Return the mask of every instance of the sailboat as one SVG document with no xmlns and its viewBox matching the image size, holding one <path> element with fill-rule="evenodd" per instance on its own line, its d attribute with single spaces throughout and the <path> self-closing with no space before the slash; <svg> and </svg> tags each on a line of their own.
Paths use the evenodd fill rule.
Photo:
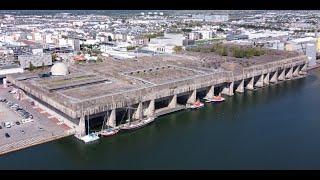
<svg viewBox="0 0 320 180">
<path fill-rule="evenodd" d="M 96 141 L 100 138 L 99 137 L 96 133 L 90 133 L 90 126 L 89 121 L 90 123 L 89 116 L 88 114 L 88 132 L 87 132 L 88 134 L 80 138 L 80 139 L 86 143 L 86 144 L 89 143 Z"/>
<path fill-rule="evenodd" d="M 105 118 L 105 120 L 103 122 L 102 129 L 100 133 L 101 136 L 108 137 L 115 135 L 119 132 L 120 129 L 118 128 L 114 128 L 110 127 L 107 123 L 107 128 L 105 129 L 103 129 L 103 128 L 105 124 L 105 122 L 107 122 L 107 118 Z M 107 116 L 105 117 L 108 117 L 108 113 Z"/>
<path fill-rule="evenodd" d="M 138 129 L 143 127 L 149 124 L 155 120 L 155 117 L 152 116 L 141 120 L 131 121 L 131 117 L 130 110 L 132 108 L 129 108 L 128 113 L 128 118 L 125 124 L 123 124 L 120 128 L 121 130 L 126 131 L 130 131 Z"/>
</svg>

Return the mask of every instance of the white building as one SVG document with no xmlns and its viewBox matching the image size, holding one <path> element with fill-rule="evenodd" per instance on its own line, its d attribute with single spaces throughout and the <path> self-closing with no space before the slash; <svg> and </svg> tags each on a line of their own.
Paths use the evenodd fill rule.
<svg viewBox="0 0 320 180">
<path fill-rule="evenodd" d="M 196 40 L 200 39 L 201 35 L 199 32 L 190 32 L 188 35 L 188 39 L 192 40 Z"/>
<path fill-rule="evenodd" d="M 288 41 L 287 42 L 285 45 L 285 50 L 290 51 L 297 51 L 301 53 L 306 53 L 306 45 L 310 43 L 315 44 L 316 40 L 314 37 L 306 37 L 304 38 L 299 38 Z"/>
<path fill-rule="evenodd" d="M 175 46 L 183 46 L 183 41 L 185 38 L 183 34 L 177 33 L 166 33 L 165 32 L 164 37 L 160 37 L 152 39 L 150 41 L 146 50 L 148 50 L 152 51 L 156 53 L 172 53 L 174 52 L 173 49 Z"/>
<path fill-rule="evenodd" d="M 52 65 L 52 58 L 51 54 L 39 54 L 35 55 L 22 55 L 18 56 L 18 59 L 21 67 L 25 69 L 25 68 L 29 68 L 31 64 L 35 67 L 41 67 L 43 65 L 45 66 Z"/>
<path fill-rule="evenodd" d="M 43 54 L 43 49 L 41 48 L 35 48 L 37 49 L 32 49 L 32 54 L 35 55 L 41 54 L 39 55 Z"/>
<path fill-rule="evenodd" d="M 214 35 L 213 31 L 205 30 L 201 31 L 200 32 L 202 36 L 202 39 L 211 39 L 215 36 Z"/>
<path fill-rule="evenodd" d="M 307 44 L 306 45 L 306 54 L 309 60 L 309 64 L 307 65 L 311 66 L 315 66 L 316 64 L 316 47 L 314 43 L 309 43 Z"/>
</svg>

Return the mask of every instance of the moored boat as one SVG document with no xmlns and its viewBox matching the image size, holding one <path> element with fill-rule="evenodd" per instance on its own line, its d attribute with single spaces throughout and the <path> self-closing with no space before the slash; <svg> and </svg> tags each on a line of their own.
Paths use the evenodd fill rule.
<svg viewBox="0 0 320 180">
<path fill-rule="evenodd" d="M 214 96 L 211 98 L 203 98 L 206 100 L 204 101 L 208 103 L 211 102 L 221 102 L 225 100 L 226 99 L 219 94 L 218 96 Z"/>
<path fill-rule="evenodd" d="M 104 137 L 107 137 L 115 135 L 118 133 L 120 129 L 110 128 L 106 129 L 105 129 L 100 132 L 100 135 Z"/>
<path fill-rule="evenodd" d="M 116 126 L 115 124 L 111 125 L 110 126 L 110 122 L 108 122 L 107 117 L 109 117 L 109 113 L 107 113 L 103 122 L 101 131 L 100 134 L 99 132 L 100 136 L 107 137 L 115 135 L 119 132 L 119 128 L 115 127 Z M 103 127 L 107 126 L 106 127 L 106 128 Z"/>
<path fill-rule="evenodd" d="M 93 133 L 86 135 L 79 138 L 83 141 L 83 142 L 87 144 L 88 143 L 89 143 L 99 140 L 99 136 L 97 134 Z"/>
<path fill-rule="evenodd" d="M 205 104 L 199 101 L 201 100 L 197 100 L 197 101 L 191 104 L 187 104 L 187 108 L 193 109 L 197 109 L 203 107 L 204 105 Z"/>
<path fill-rule="evenodd" d="M 154 121 L 155 118 L 153 117 L 148 117 L 148 118 L 141 120 L 132 121 L 131 123 L 131 121 L 121 126 L 120 129 L 121 130 L 125 131 L 134 130 L 141 128 L 149 124 Z"/>
<path fill-rule="evenodd" d="M 81 140 L 85 143 L 88 144 L 86 143 L 91 143 L 100 139 L 98 135 L 95 133 L 90 133 L 90 119 L 88 114 L 88 122 L 87 120 L 88 124 L 88 132 L 87 132 L 88 134 L 79 138 Z"/>
</svg>

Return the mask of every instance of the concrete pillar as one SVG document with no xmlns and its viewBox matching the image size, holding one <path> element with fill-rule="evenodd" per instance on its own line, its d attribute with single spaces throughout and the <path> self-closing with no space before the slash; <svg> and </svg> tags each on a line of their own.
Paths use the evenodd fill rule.
<svg viewBox="0 0 320 180">
<path fill-rule="evenodd" d="M 176 108 L 177 106 L 177 95 L 174 95 L 171 100 L 168 106 L 168 107 L 172 108 Z"/>
<path fill-rule="evenodd" d="M 276 71 L 273 75 L 270 80 L 271 83 L 277 83 L 278 79 L 278 71 Z"/>
<path fill-rule="evenodd" d="M 295 77 L 299 76 L 299 74 L 300 66 L 297 66 L 293 72 L 293 76 Z"/>
<path fill-rule="evenodd" d="M 306 72 L 307 71 L 307 67 L 308 67 L 307 63 L 303 65 L 301 69 L 302 73 Z"/>
<path fill-rule="evenodd" d="M 154 116 L 155 112 L 155 101 L 153 100 L 152 99 L 149 103 L 149 104 L 146 110 L 145 111 L 145 115 L 149 117 L 152 116 Z"/>
<path fill-rule="evenodd" d="M 285 77 L 287 78 L 285 79 L 291 79 L 293 76 L 293 67 L 291 67 Z"/>
<path fill-rule="evenodd" d="M 239 93 L 243 93 L 244 91 L 244 80 L 241 80 L 241 81 L 236 90 L 235 91 Z"/>
<path fill-rule="evenodd" d="M 285 69 L 283 70 L 282 71 L 278 78 L 279 81 L 284 81 L 285 79 Z"/>
<path fill-rule="evenodd" d="M 263 73 L 262 76 L 261 74 L 258 80 L 255 85 L 257 87 L 263 87 L 264 77 Z"/>
<path fill-rule="evenodd" d="M 76 129 L 76 133 L 78 137 L 84 136 L 86 135 L 85 120 L 85 116 L 81 116 L 80 119 L 78 127 Z"/>
<path fill-rule="evenodd" d="M 133 115 L 133 118 L 136 119 L 142 119 L 143 117 L 143 106 L 141 101 L 138 105 L 138 106 Z"/>
<path fill-rule="evenodd" d="M 234 94 L 233 90 L 234 82 L 230 82 L 232 83 L 228 83 L 225 87 L 224 86 L 222 91 L 221 94 L 229 95 L 227 96 L 233 96 Z"/>
<path fill-rule="evenodd" d="M 251 90 L 255 89 L 254 88 L 254 77 L 252 77 L 246 87 L 246 89 Z"/>
<path fill-rule="evenodd" d="M 3 78 L 3 87 L 6 88 L 7 88 L 7 82 L 6 78 Z"/>
<path fill-rule="evenodd" d="M 208 98 L 212 98 L 214 95 L 214 86 L 211 86 L 208 92 L 205 97 Z"/>
<path fill-rule="evenodd" d="M 111 112 L 108 118 L 107 122 L 107 126 L 114 127 L 116 127 L 116 110 L 114 109 L 112 110 L 111 111 Z"/>
<path fill-rule="evenodd" d="M 191 104 L 196 102 L 196 92 L 198 91 L 194 90 L 194 92 L 193 90 L 187 101 L 188 104 Z"/>
<path fill-rule="evenodd" d="M 264 78 L 264 83 L 263 81 L 264 85 L 269 85 L 270 75 L 270 73 L 267 73 Z"/>
</svg>

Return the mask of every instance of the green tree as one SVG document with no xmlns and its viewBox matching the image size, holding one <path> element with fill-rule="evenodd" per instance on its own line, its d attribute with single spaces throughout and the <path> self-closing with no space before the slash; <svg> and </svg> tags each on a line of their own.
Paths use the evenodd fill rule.
<svg viewBox="0 0 320 180">
<path fill-rule="evenodd" d="M 222 54 L 220 55 L 224 56 L 228 56 L 228 51 L 227 47 L 223 47 Z"/>
<path fill-rule="evenodd" d="M 246 58 L 250 58 L 254 56 L 255 50 L 254 48 L 249 48 L 245 50 L 245 56 Z"/>
<path fill-rule="evenodd" d="M 137 48 L 134 46 L 128 46 L 127 49 L 127 51 L 134 50 Z"/>
<path fill-rule="evenodd" d="M 192 29 L 183 28 L 182 31 L 183 32 L 184 32 L 188 33 L 192 31 Z"/>
<path fill-rule="evenodd" d="M 175 53 L 181 52 L 182 50 L 182 46 L 175 46 L 173 49 Z"/>
<path fill-rule="evenodd" d="M 33 66 L 32 62 L 29 62 L 29 70 L 32 71 L 35 69 L 34 64 Z"/>
<path fill-rule="evenodd" d="M 218 27 L 217 32 L 223 32 L 225 31 L 221 28 L 219 28 Z"/>
<path fill-rule="evenodd" d="M 52 55 L 52 61 L 56 61 L 57 57 L 57 55 L 58 54 L 54 53 Z"/>
</svg>

